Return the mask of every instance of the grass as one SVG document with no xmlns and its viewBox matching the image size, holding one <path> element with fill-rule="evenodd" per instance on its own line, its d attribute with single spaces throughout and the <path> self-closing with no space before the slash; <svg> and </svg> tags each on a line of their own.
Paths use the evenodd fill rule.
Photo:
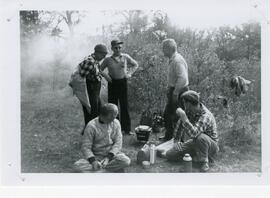
<svg viewBox="0 0 270 198">
<path fill-rule="evenodd" d="M 21 170 L 25 173 L 69 173 L 74 172 L 73 167 L 73 163 L 82 157 L 80 150 L 81 138 L 80 134 L 84 124 L 81 106 L 77 99 L 73 97 L 70 90 L 67 89 L 53 92 L 47 91 L 40 93 L 34 93 L 22 90 L 21 103 Z M 254 144 L 239 146 L 234 146 L 226 142 L 227 135 L 223 135 L 224 131 L 220 129 L 222 147 L 215 165 L 211 168 L 211 172 L 261 172 L 261 152 L 260 139 L 256 140 Z M 123 152 L 127 154 L 132 160 L 131 166 L 125 172 L 136 173 L 142 173 L 146 172 L 155 173 L 160 173 L 179 172 L 182 168 L 182 164 L 178 162 L 171 163 L 163 159 L 158 158 L 156 163 L 148 169 L 144 169 L 136 163 L 136 155 L 138 151 L 144 144 L 137 141 L 135 136 L 124 136 L 123 141 Z M 140 115 L 131 111 L 132 125 L 133 130 L 138 125 L 139 121 Z M 153 134 L 150 138 L 154 139 L 157 137 Z M 198 168 L 194 168 L 194 172 L 198 172 Z M 258 126 L 261 120 L 256 120 Z"/>
</svg>

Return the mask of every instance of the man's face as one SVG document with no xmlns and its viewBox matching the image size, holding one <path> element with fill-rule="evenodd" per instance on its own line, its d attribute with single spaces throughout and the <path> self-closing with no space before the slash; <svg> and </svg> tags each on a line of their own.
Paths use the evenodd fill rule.
<svg viewBox="0 0 270 198">
<path fill-rule="evenodd" d="M 169 47 L 163 46 L 162 49 L 163 53 L 165 57 L 170 57 L 170 53 L 171 55 L 170 50 L 170 49 L 167 48 Z"/>
<path fill-rule="evenodd" d="M 117 116 L 118 112 L 114 112 L 116 113 L 111 113 L 106 116 L 102 116 L 101 120 L 105 123 L 111 123 Z"/>
<path fill-rule="evenodd" d="M 112 50 L 114 55 L 120 55 L 122 50 L 122 44 L 119 44 L 114 46 L 113 45 Z"/>
<path fill-rule="evenodd" d="M 192 104 L 189 102 L 184 100 L 184 109 L 187 115 L 194 115 L 195 114 L 197 110 L 197 106 Z"/>
<path fill-rule="evenodd" d="M 108 53 L 99 52 L 95 52 L 95 57 L 97 61 L 102 61 L 100 60 L 104 59 L 107 54 Z"/>
</svg>

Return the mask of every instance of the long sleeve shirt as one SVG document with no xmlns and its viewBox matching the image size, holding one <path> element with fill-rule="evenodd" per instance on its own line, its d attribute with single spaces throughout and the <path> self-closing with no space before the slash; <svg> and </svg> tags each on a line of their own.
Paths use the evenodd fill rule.
<svg viewBox="0 0 270 198">
<path fill-rule="evenodd" d="M 173 94 L 175 95 L 179 95 L 180 91 L 186 86 L 189 84 L 188 75 L 188 67 L 186 62 L 182 56 L 178 53 L 176 52 L 169 60 L 168 82 L 168 84 L 169 87 L 173 87 L 175 88 Z"/>
<path fill-rule="evenodd" d="M 82 151 L 86 159 L 93 157 L 105 157 L 110 153 L 116 154 L 121 151 L 122 145 L 122 138 L 121 127 L 120 122 L 116 119 L 114 119 L 111 123 L 105 124 L 107 123 L 102 123 L 100 122 L 98 117 L 97 117 L 88 123 L 84 132 L 82 144 Z"/>
<path fill-rule="evenodd" d="M 106 68 L 108 68 L 108 70 L 109 74 L 112 79 L 121 79 L 125 78 L 130 75 L 131 75 L 136 71 L 138 67 L 138 63 L 130 56 L 127 54 L 122 53 L 121 55 L 116 57 L 112 56 L 105 58 L 101 65 L 100 69 L 103 70 Z"/>
<path fill-rule="evenodd" d="M 95 58 L 94 54 L 91 54 L 80 63 L 79 62 L 78 69 L 79 73 L 82 77 L 86 77 L 89 80 L 93 82 L 101 81 L 102 77 L 99 67 L 100 67 L 99 63 Z"/>
<path fill-rule="evenodd" d="M 195 115 L 191 117 L 185 122 L 184 122 L 179 119 L 176 126 L 175 131 L 177 133 L 181 132 L 181 135 L 177 134 L 177 139 L 181 139 L 181 137 L 179 136 L 186 135 L 191 138 L 195 138 L 199 136 L 202 132 L 203 133 L 207 135 L 217 142 L 218 140 L 218 136 L 216 122 L 214 117 L 212 113 L 202 104 L 201 105 L 201 111 L 199 112 Z"/>
</svg>

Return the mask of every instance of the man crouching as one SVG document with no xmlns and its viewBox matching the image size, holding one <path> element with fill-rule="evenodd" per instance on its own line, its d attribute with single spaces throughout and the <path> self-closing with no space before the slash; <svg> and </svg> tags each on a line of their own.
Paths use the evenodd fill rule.
<svg viewBox="0 0 270 198">
<path fill-rule="evenodd" d="M 219 149 L 218 146 L 218 137 L 215 118 L 211 112 L 200 102 L 200 98 L 198 93 L 194 91 L 190 90 L 182 94 L 180 98 L 181 102 L 183 102 L 185 111 L 179 107 L 176 112 L 179 118 L 176 128 L 176 134 L 174 146 L 169 150 L 165 154 L 166 158 L 170 160 L 174 160 L 181 159 L 184 154 L 187 153 L 197 157 L 197 161 L 201 163 L 201 171 L 205 172 L 209 170 L 209 160 L 213 160 Z"/>
<path fill-rule="evenodd" d="M 86 127 L 84 133 L 82 143 L 82 151 L 86 160 L 80 160 L 75 163 L 75 167 L 78 171 L 83 172 L 92 172 L 98 171 L 102 168 L 109 172 L 124 172 L 124 168 L 128 167 L 130 164 L 130 160 L 125 154 L 121 152 L 122 144 L 122 139 L 121 126 L 118 120 L 115 119 L 118 113 L 118 109 L 116 105 L 109 103 L 101 107 L 100 111 L 100 115 L 89 122 Z"/>
</svg>

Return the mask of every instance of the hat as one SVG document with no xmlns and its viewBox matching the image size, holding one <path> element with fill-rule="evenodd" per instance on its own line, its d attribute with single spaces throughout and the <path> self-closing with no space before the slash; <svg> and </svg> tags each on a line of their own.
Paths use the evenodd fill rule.
<svg viewBox="0 0 270 198">
<path fill-rule="evenodd" d="M 97 52 L 106 53 L 107 55 L 108 51 L 106 46 L 102 44 L 97 44 L 99 45 L 96 45 L 94 49 L 96 53 Z"/>
<path fill-rule="evenodd" d="M 180 100 L 181 98 L 181 102 L 182 100 L 189 101 L 194 104 L 195 104 L 199 103 L 200 99 L 200 97 L 199 93 L 196 92 L 192 90 L 189 90 L 185 92 L 181 95 Z"/>
<path fill-rule="evenodd" d="M 112 40 L 111 43 L 112 48 L 113 47 L 120 44 L 123 44 L 123 42 L 119 40 Z"/>
</svg>

